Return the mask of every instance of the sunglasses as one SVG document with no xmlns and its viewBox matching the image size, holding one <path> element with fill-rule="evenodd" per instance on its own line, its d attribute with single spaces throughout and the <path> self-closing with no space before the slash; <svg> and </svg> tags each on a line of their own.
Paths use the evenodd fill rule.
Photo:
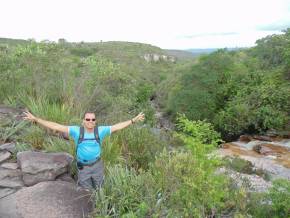
<svg viewBox="0 0 290 218">
<path fill-rule="evenodd" d="M 89 121 L 95 121 L 96 119 L 95 118 L 91 119 L 87 118 L 84 120 Z"/>
</svg>

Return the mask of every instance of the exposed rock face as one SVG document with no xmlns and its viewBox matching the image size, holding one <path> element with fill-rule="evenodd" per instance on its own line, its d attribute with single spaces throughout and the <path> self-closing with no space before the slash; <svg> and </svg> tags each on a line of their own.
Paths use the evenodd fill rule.
<svg viewBox="0 0 290 218">
<path fill-rule="evenodd" d="M 17 154 L 17 164 L 10 159 L 0 165 L 0 217 L 15 218 L 64 218 L 79 218 L 88 217 L 90 212 L 93 210 L 92 193 L 78 187 L 68 171 L 73 159 L 71 155 L 64 153 L 50 153 L 26 151 Z M 9 151 L 3 149 L 13 148 L 7 145 L 3 146 L 0 145 L 1 152 L 7 152 L 11 155 Z"/>
<path fill-rule="evenodd" d="M 30 187 L 25 187 L 20 190 L 19 191 L 4 198 L 0 199 L 0 217 L 19 218 L 78 218 L 87 217 L 92 209 L 91 194 L 83 189 L 79 190 L 75 184 L 70 183 L 62 181 L 48 181 L 46 182 L 42 182 Z"/>
<path fill-rule="evenodd" d="M 66 153 L 48 153 L 36 152 L 24 151 L 26 152 L 21 152 L 17 154 L 17 160 L 21 170 L 22 170 L 24 184 L 29 186 L 44 181 L 50 181 L 55 180 L 56 177 L 64 173 L 68 172 L 68 168 L 73 160 L 72 156 Z"/>
<path fill-rule="evenodd" d="M 253 140 L 249 142 L 244 142 L 240 141 L 229 143 L 224 144 L 222 149 L 219 150 L 219 153 L 223 156 L 237 156 L 243 159 L 251 162 L 257 169 L 261 169 L 270 174 L 274 178 L 279 178 L 290 179 L 290 153 L 288 145 L 290 140 L 282 140 L 278 142 L 273 142 Z"/>
<path fill-rule="evenodd" d="M 20 170 L 16 169 L 10 169 L 0 168 L 0 187 L 15 188 L 20 188 L 24 186 L 24 184 L 22 180 L 22 173 Z"/>
<path fill-rule="evenodd" d="M 1 163 L 9 159 L 11 155 L 11 153 L 7 151 L 0 151 L 0 163 Z"/>
<path fill-rule="evenodd" d="M 9 151 L 11 153 L 15 152 L 16 149 L 15 144 L 16 143 L 7 143 L 0 145 L 0 150 L 5 151 Z"/>
<path fill-rule="evenodd" d="M 146 62 L 156 62 L 163 61 L 170 62 L 174 63 L 176 60 L 176 58 L 172 56 L 170 56 L 159 54 L 146 54 L 142 57 L 144 58 Z"/>
<path fill-rule="evenodd" d="M 286 154 L 290 151 L 289 150 L 288 148 L 277 145 L 266 143 L 262 143 L 253 146 L 253 150 L 263 155 L 272 155 L 281 156 L 278 154 Z"/>
<path fill-rule="evenodd" d="M 272 188 L 272 184 L 270 181 L 266 181 L 261 177 L 257 175 L 251 175 L 243 173 L 235 172 L 235 171 L 223 168 L 222 167 L 219 171 L 220 173 L 224 173 L 233 179 L 234 183 L 239 187 L 243 186 L 243 187 L 247 188 L 248 191 L 259 192 L 266 192 L 271 186 Z"/>
</svg>

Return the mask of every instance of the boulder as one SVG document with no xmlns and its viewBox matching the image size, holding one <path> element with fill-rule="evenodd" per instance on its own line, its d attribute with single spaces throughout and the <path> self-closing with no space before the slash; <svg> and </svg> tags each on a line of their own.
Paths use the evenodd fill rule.
<svg viewBox="0 0 290 218">
<path fill-rule="evenodd" d="M 18 189 L 8 188 L 0 188 L 0 201 L 2 197 L 3 198 L 7 196 L 16 192 L 17 190 Z"/>
<path fill-rule="evenodd" d="M 11 155 L 11 153 L 7 151 L 0 151 L 0 163 L 1 163 L 9 159 Z"/>
<path fill-rule="evenodd" d="M 249 142 L 253 139 L 250 135 L 242 135 L 239 137 L 239 141 L 248 143 Z"/>
<path fill-rule="evenodd" d="M 17 170 L 11 169 L 0 168 L 0 187 L 9 188 L 20 188 L 24 186 L 24 184 L 22 180 L 22 173 L 20 170 L 16 169 Z"/>
<path fill-rule="evenodd" d="M 59 175 L 56 179 L 56 180 L 69 182 L 74 183 L 75 183 L 75 181 L 71 176 L 69 173 L 65 173 L 61 175 Z"/>
<path fill-rule="evenodd" d="M 79 218 L 88 217 L 92 209 L 91 193 L 83 189 L 80 189 L 74 184 L 62 181 L 49 181 L 45 182 L 41 182 L 33 186 L 29 187 L 25 187 L 17 192 L 6 197 L 0 199 L 0 217 L 19 218 Z"/>
<path fill-rule="evenodd" d="M 253 150 L 263 155 L 270 155 L 285 154 L 289 152 L 289 150 L 288 148 L 273 144 L 265 143 L 260 143 L 262 144 L 258 144 L 253 147 Z"/>
<path fill-rule="evenodd" d="M 22 180 L 22 174 L 20 170 L 14 169 L 9 169 L 0 167 L 0 199 L 9 195 L 15 192 L 24 186 L 24 184 Z"/>
<path fill-rule="evenodd" d="M 15 143 L 6 143 L 1 145 L 0 146 L 0 151 L 10 151 L 8 152 L 13 153 L 17 150 L 16 149 Z"/>
<path fill-rule="evenodd" d="M 261 141 L 266 141 L 270 142 L 274 140 L 269 136 L 258 135 L 254 135 L 253 138 L 253 139 Z"/>
<path fill-rule="evenodd" d="M 21 170 L 23 174 L 23 180 L 25 185 L 30 186 L 43 181 L 50 181 L 54 180 L 58 176 L 69 171 L 69 168 L 73 160 L 72 156 L 66 153 L 51 153 L 37 152 L 25 151 L 17 154 L 17 160 Z"/>
<path fill-rule="evenodd" d="M 4 163 L 0 165 L 1 168 L 10 169 L 15 169 L 13 170 L 18 169 L 18 164 L 16 163 Z"/>
</svg>

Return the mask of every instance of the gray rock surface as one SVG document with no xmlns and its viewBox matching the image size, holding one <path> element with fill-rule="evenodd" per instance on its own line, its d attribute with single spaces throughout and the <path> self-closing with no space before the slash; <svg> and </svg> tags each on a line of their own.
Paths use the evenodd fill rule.
<svg viewBox="0 0 290 218">
<path fill-rule="evenodd" d="M 17 163 L 5 163 L 7 162 L 3 163 L 0 165 L 0 167 L 7 169 L 18 169 L 19 168 Z"/>
<path fill-rule="evenodd" d="M 56 177 L 62 174 L 67 172 L 70 165 L 73 160 L 72 156 L 66 153 L 48 153 L 38 152 L 24 151 L 26 152 L 21 152 L 17 154 L 17 160 L 21 170 L 22 170 L 24 184 L 30 186 L 43 181 L 50 181 L 55 180 Z"/>
<path fill-rule="evenodd" d="M 0 199 L 5 197 L 16 192 L 17 190 L 18 189 L 8 188 L 0 188 Z"/>
<path fill-rule="evenodd" d="M 248 190 L 246 191 L 257 192 L 265 192 L 269 190 L 272 186 L 272 182 L 264 180 L 263 178 L 257 175 L 252 175 L 236 172 L 232 170 L 223 168 L 222 168 L 218 170 L 220 173 L 224 173 L 233 179 L 233 180 L 238 187 L 244 187 Z"/>
<path fill-rule="evenodd" d="M 11 155 L 11 153 L 7 151 L 0 151 L 0 163 L 1 163 L 9 159 Z"/>
<path fill-rule="evenodd" d="M 91 194 L 83 189 L 78 189 L 76 185 L 67 182 L 61 181 L 48 181 L 46 182 L 42 182 L 30 187 L 25 187 L 20 190 L 19 191 L 4 198 L 0 199 L 0 217 L 15 218 L 80 218 L 87 217 L 92 210 Z"/>
<path fill-rule="evenodd" d="M 24 186 L 24 184 L 22 180 L 22 172 L 19 170 L 0 168 L 0 187 L 11 188 L 20 188 Z"/>
<path fill-rule="evenodd" d="M 61 175 L 56 178 L 57 181 L 64 181 L 68 182 L 75 183 L 75 181 L 71 176 L 69 173 L 65 173 Z"/>
<path fill-rule="evenodd" d="M 16 148 L 15 143 L 7 143 L 0 145 L 0 150 L 8 151 L 12 153 L 16 151 Z"/>
</svg>

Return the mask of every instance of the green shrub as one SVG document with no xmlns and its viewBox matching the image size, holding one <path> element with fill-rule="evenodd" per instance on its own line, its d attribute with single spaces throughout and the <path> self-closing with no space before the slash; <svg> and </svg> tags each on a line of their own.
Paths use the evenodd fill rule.
<svg viewBox="0 0 290 218">
<path fill-rule="evenodd" d="M 9 119 L 6 120 L 1 118 L 1 121 L 3 121 L 0 125 L 1 129 L 0 130 L 0 142 L 4 142 L 3 143 L 10 141 L 14 141 L 20 137 L 18 136 L 22 134 L 20 133 L 26 128 L 27 124 L 27 123 L 22 121 L 20 122 L 12 121 Z"/>
<path fill-rule="evenodd" d="M 215 173 L 217 167 L 221 165 L 220 160 L 211 153 L 216 147 L 220 141 L 219 134 L 214 131 L 211 124 L 200 121 L 190 121 L 184 116 L 180 116 L 177 125 L 179 131 L 177 134 L 182 140 L 190 152 L 185 152 L 168 154 L 164 152 L 158 157 L 150 169 L 156 180 L 160 190 L 166 206 L 170 211 L 169 213 L 173 216 L 198 217 L 205 217 L 211 214 L 213 210 L 220 212 L 224 206 L 224 200 L 228 199 L 227 192 L 228 189 L 226 177 Z"/>
<path fill-rule="evenodd" d="M 73 122 L 77 120 L 75 115 L 79 111 L 74 111 L 72 105 L 70 105 L 54 102 L 50 102 L 47 97 L 48 96 L 41 96 L 37 98 L 32 97 L 23 95 L 21 97 L 22 104 L 25 105 L 28 110 L 33 114 L 38 117 L 51 121 L 57 122 L 61 124 L 68 124 L 69 122 Z"/>
<path fill-rule="evenodd" d="M 272 203 L 274 213 L 274 217 L 289 217 L 290 215 L 290 184 L 289 180 L 283 179 L 280 179 L 273 181 L 273 187 L 270 189 L 269 194 L 270 199 Z"/>
<path fill-rule="evenodd" d="M 138 173 L 133 169 L 130 170 L 119 165 L 116 165 L 112 167 L 108 167 L 107 171 L 107 175 L 105 180 L 105 184 L 101 190 L 96 193 L 96 200 L 95 217 L 103 217 L 107 216 L 114 217 L 150 217 L 150 214 L 153 213 L 156 203 L 156 194 L 157 190 L 154 188 L 155 184 L 153 178 L 149 173 L 142 171 Z"/>
<path fill-rule="evenodd" d="M 121 149 L 122 155 L 126 161 L 126 165 L 133 167 L 137 169 L 141 168 L 146 169 L 148 168 L 148 164 L 154 160 L 156 154 L 161 152 L 165 145 L 160 136 L 153 134 L 149 128 L 139 128 L 136 126 L 138 128 L 128 128 L 121 131 L 117 133 L 113 136 L 111 138 L 112 143 L 119 145 Z"/>
<path fill-rule="evenodd" d="M 139 103 L 143 103 L 149 101 L 151 96 L 152 96 L 154 91 L 153 92 L 153 88 L 152 85 L 148 84 L 142 84 L 137 87 L 137 102 Z"/>
<path fill-rule="evenodd" d="M 126 162 L 125 161 L 121 154 L 121 147 L 117 142 L 117 141 L 110 138 L 107 138 L 103 141 L 102 146 L 102 159 L 105 163 L 106 166 L 111 166 L 115 164 L 122 163 Z M 110 136 L 113 137 L 115 136 Z"/>
<path fill-rule="evenodd" d="M 188 146 L 191 150 L 195 147 L 193 143 L 195 142 L 204 144 L 204 146 L 210 148 L 204 152 L 208 153 L 211 149 L 213 149 L 219 145 L 222 141 L 220 138 L 221 137 L 219 133 L 215 131 L 212 124 L 205 121 L 191 121 L 187 119 L 185 115 L 180 115 L 177 119 L 177 129 L 178 131 L 177 136 L 181 138 Z"/>
<path fill-rule="evenodd" d="M 21 143 L 28 144 L 34 149 L 39 150 L 43 149 L 46 137 L 48 137 L 48 136 L 45 131 L 37 126 L 31 126 L 31 127 L 26 129 L 22 134 L 22 136 L 20 140 L 19 140 Z"/>
<path fill-rule="evenodd" d="M 165 208 L 167 208 L 168 217 L 205 217 L 210 215 L 214 209 L 217 214 L 221 212 L 224 206 L 224 202 L 229 198 L 228 194 L 227 179 L 223 176 L 214 174 L 209 168 L 202 166 L 201 160 L 196 160 L 192 154 L 187 152 L 174 152 L 170 154 L 164 152 L 157 157 L 156 161 L 152 164 L 150 169 L 156 182 L 156 185 L 160 191 L 160 200 Z M 206 161 L 210 161 L 208 158 Z"/>
<path fill-rule="evenodd" d="M 272 218 L 272 217 L 276 218 L 280 218 L 289 217 L 290 215 L 290 182 L 285 179 L 278 179 L 273 181 L 273 185 L 268 192 L 264 193 L 252 193 L 248 201 L 248 212 L 254 217 L 262 218 L 267 217 Z"/>
</svg>

